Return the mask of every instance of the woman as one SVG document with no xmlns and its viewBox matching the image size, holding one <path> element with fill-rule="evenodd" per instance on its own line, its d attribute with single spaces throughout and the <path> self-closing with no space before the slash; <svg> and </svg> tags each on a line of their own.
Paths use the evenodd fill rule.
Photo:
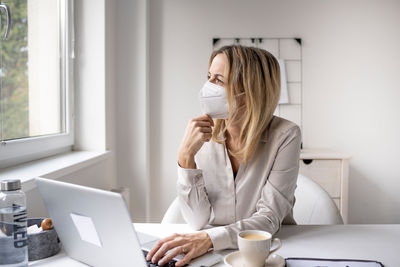
<svg viewBox="0 0 400 267">
<path fill-rule="evenodd" d="M 147 259 L 160 265 L 165 264 L 178 254 L 184 253 L 185 257 L 175 264 L 182 267 L 192 259 L 201 255 L 212 249 L 217 250 L 237 248 L 237 233 L 244 230 L 254 229 L 267 231 L 273 234 L 277 232 L 282 224 L 296 224 L 291 213 L 295 201 L 294 194 L 298 174 L 301 137 L 300 129 L 295 123 L 272 115 L 279 101 L 280 89 L 280 74 L 278 62 L 273 55 L 264 50 L 252 47 L 234 46 L 225 46 L 213 53 L 210 58 L 208 80 L 200 92 L 200 101 L 205 114 L 190 121 L 188 125 L 178 153 L 178 175 L 177 188 L 181 212 L 186 221 L 192 228 L 199 230 L 210 224 L 214 227 L 190 234 L 175 234 L 159 241 L 148 254 Z"/>
</svg>

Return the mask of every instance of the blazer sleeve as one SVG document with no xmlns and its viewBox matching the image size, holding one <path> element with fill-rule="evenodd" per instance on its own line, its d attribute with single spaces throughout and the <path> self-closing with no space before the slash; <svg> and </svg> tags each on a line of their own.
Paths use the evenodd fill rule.
<svg viewBox="0 0 400 267">
<path fill-rule="evenodd" d="M 237 235 L 240 231 L 249 230 L 263 230 L 274 234 L 279 230 L 283 220 L 292 210 L 294 202 L 294 193 L 296 186 L 299 167 L 299 160 L 301 140 L 301 135 L 300 128 L 296 125 L 288 130 L 283 134 L 277 154 L 267 181 L 262 190 L 261 198 L 257 201 L 256 212 L 250 217 L 225 226 L 221 226 L 209 229 L 205 229 L 212 241 L 214 250 L 233 249 L 237 249 Z"/>
<path fill-rule="evenodd" d="M 208 222 L 210 217 L 211 211 L 211 205 L 208 198 L 202 171 L 201 169 L 186 169 L 181 167 L 177 164 L 178 171 L 177 190 L 179 204 L 182 216 L 191 228 L 195 230 L 199 230 L 203 228 Z"/>
</svg>

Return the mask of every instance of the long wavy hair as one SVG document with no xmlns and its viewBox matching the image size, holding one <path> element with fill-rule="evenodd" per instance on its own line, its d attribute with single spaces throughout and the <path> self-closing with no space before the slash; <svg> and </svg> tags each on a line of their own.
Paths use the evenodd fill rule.
<svg viewBox="0 0 400 267">
<path fill-rule="evenodd" d="M 280 94 L 280 69 L 278 61 L 272 54 L 265 50 L 259 48 L 236 45 L 225 46 L 213 52 L 209 61 L 209 68 L 215 56 L 219 54 L 224 54 L 228 61 L 228 74 L 226 86 L 226 92 L 229 105 L 229 116 L 227 123 L 222 119 L 215 119 L 212 139 L 221 144 L 226 141 L 226 134 L 227 128 L 234 118 L 240 118 L 243 123 L 241 129 L 239 139 L 239 148 L 237 152 L 228 151 L 234 156 L 244 163 L 248 163 L 255 151 L 260 140 L 262 134 L 270 122 L 279 100 Z"/>
</svg>

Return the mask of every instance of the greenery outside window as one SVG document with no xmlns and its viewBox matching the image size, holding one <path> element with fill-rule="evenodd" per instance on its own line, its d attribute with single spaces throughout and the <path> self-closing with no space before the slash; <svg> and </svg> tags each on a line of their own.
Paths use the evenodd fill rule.
<svg viewBox="0 0 400 267">
<path fill-rule="evenodd" d="M 70 150 L 74 140 L 73 131 L 73 45 L 74 41 L 73 12 L 73 0 L 12 0 L 0 1 L 1 27 L 0 48 L 1 53 L 0 64 L 0 168 Z M 6 38 L 7 25 L 9 33 Z"/>
</svg>

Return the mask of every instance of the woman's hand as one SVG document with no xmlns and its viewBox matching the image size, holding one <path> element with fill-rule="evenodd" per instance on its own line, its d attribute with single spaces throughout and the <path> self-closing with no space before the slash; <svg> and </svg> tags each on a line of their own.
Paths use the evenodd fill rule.
<svg viewBox="0 0 400 267">
<path fill-rule="evenodd" d="M 203 231 L 189 234 L 173 234 L 173 235 L 160 240 L 156 244 L 149 252 L 145 260 L 151 260 L 153 264 L 154 262 L 161 266 L 167 263 L 173 259 L 176 255 L 183 253 L 185 254 L 184 258 L 176 262 L 175 266 L 183 266 L 188 263 L 192 259 L 207 253 L 210 248 L 212 248 L 212 242 L 210 238 L 206 232 Z M 166 256 L 165 253 L 170 250 L 170 251 Z"/>
<path fill-rule="evenodd" d="M 187 168 L 192 169 L 196 168 L 194 157 L 200 149 L 204 143 L 210 141 L 212 134 L 212 126 L 214 126 L 214 123 L 210 116 L 206 114 L 201 116 L 190 120 L 187 127 L 182 141 L 179 150 L 178 157 L 178 161 L 179 165 L 183 168 Z"/>
</svg>

